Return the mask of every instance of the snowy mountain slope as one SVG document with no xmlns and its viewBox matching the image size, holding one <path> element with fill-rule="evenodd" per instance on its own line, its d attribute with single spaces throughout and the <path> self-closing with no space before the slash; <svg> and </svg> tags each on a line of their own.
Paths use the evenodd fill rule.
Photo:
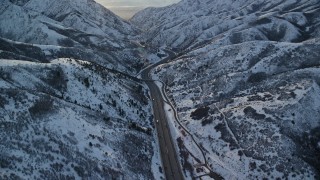
<svg viewBox="0 0 320 180">
<path fill-rule="evenodd" d="M 130 21 L 144 30 L 141 36 L 142 41 L 149 43 L 155 47 L 166 46 L 178 52 L 178 57 L 170 62 L 157 67 L 153 74 L 153 79 L 160 79 L 167 84 L 166 92 L 176 107 L 181 122 L 194 137 L 202 148 L 208 162 L 207 166 L 201 167 L 199 149 L 195 147 L 186 132 L 177 125 L 176 130 L 180 132 L 179 141 L 182 164 L 189 177 L 198 177 L 203 175 L 209 179 L 208 168 L 227 179 L 319 179 L 320 137 L 319 133 L 320 123 L 319 115 L 320 90 L 319 86 L 320 48 L 319 39 L 320 23 L 320 0 L 286 1 L 279 0 L 273 1 L 214 0 L 183 0 L 178 3 L 167 7 L 146 9 L 135 15 Z"/>
<path fill-rule="evenodd" d="M 39 12 L 57 21 L 62 23 L 64 26 L 73 28 L 84 32 L 103 35 L 108 34 L 108 38 L 116 38 L 117 40 L 122 37 L 123 38 L 127 35 L 136 35 L 136 30 L 130 24 L 124 21 L 107 9 L 99 4 L 92 0 L 87 1 L 85 0 L 72 1 L 68 0 L 54 1 L 45 0 L 40 3 L 36 0 L 30 0 L 24 7 L 31 10 Z"/>
<path fill-rule="evenodd" d="M 102 6 L 92 1 L 80 0 L 72 1 L 68 0 L 50 1 L 44 1 L 34 0 L 26 1 L 23 4 L 15 2 L 12 3 L 6 0 L 2 2 L 3 7 L 1 13 L 2 19 L 2 23 L 6 23 L 6 25 L 2 27 L 3 34 L 9 33 L 10 30 L 19 37 L 19 41 L 22 37 L 18 36 L 28 34 L 28 28 L 17 28 L 20 27 L 24 27 L 31 23 L 37 23 L 37 27 L 39 23 L 53 23 L 59 27 L 63 27 L 66 29 L 72 29 L 91 35 L 100 35 L 113 40 L 122 40 L 129 35 L 134 35 L 138 32 L 133 27 Z M 46 33 L 46 27 L 38 27 L 40 29 L 34 28 L 35 31 Z M 32 38 L 31 43 L 39 43 L 36 38 Z M 15 18 L 15 22 L 10 23 L 5 22 Z M 56 36 L 53 34 L 47 34 L 50 36 Z M 53 41 L 49 44 L 55 44 Z M 24 38 L 24 43 L 27 38 Z M 20 19 L 20 21 L 16 20 Z"/>
<path fill-rule="evenodd" d="M 140 46 L 130 40 L 132 36 L 138 35 L 139 31 L 127 22 L 121 19 L 105 8 L 91 0 L 60 0 L 56 1 L 38 0 L 2 0 L 0 4 L 0 135 L 0 179 L 154 179 L 160 177 L 159 173 L 160 161 L 153 131 L 153 118 L 145 84 L 123 73 L 134 73 L 141 68 L 142 61 L 140 57 L 144 52 Z"/>
<path fill-rule="evenodd" d="M 73 179 L 83 178 L 96 179 L 133 178 L 154 179 L 151 170 L 151 159 L 154 154 L 152 144 L 154 140 L 151 135 L 152 127 L 151 109 L 146 98 L 143 85 L 134 80 L 100 66 L 88 62 L 69 59 L 57 59 L 48 64 L 11 60 L 0 60 L 0 87 L 1 91 L 0 100 L 1 155 L 0 162 L 1 168 L 0 179 L 28 178 Z M 139 168 L 142 164 L 144 169 Z"/>
<path fill-rule="evenodd" d="M 125 49 L 121 51 L 102 51 L 88 48 L 80 47 L 69 47 L 50 45 L 44 45 L 23 43 L 10 40 L 2 38 L 0 38 L 0 58 L 7 59 L 13 59 L 26 60 L 36 62 L 40 61 L 43 62 L 48 62 L 54 59 L 67 57 L 70 58 L 79 59 L 96 63 L 109 68 L 114 68 L 123 71 L 135 71 L 139 69 L 141 63 L 139 58 L 140 56 L 140 50 L 130 49 Z"/>
<path fill-rule="evenodd" d="M 92 61 L 104 66 L 108 65 L 123 71 L 135 71 L 134 67 L 138 67 L 140 63 L 138 46 L 130 42 L 129 37 L 137 34 L 139 32 L 129 24 L 118 17 L 108 10 L 93 1 L 86 1 L 82 0 L 72 1 L 68 0 L 50 1 L 41 1 L 37 0 L 23 1 L 13 1 L 5 0 L 1 2 L 0 17 L 0 37 L 18 42 L 31 44 L 59 46 L 53 48 L 57 51 L 61 47 L 72 48 L 71 51 L 80 53 L 89 54 L 88 51 L 92 51 L 90 59 L 88 56 L 79 58 L 79 55 L 70 55 L 77 53 L 60 52 L 59 55 L 66 54 L 58 57 L 68 57 Z M 97 55 L 101 59 L 106 59 L 106 63 L 99 60 L 95 61 Z"/>
<path fill-rule="evenodd" d="M 219 0 L 200 0 L 194 1 L 188 0 L 184 0 L 176 4 L 161 8 L 150 8 L 137 13 L 130 21 L 146 31 L 141 35 L 145 40 L 157 46 L 166 45 L 175 48 L 179 51 L 200 46 L 214 40 L 225 34 L 230 37 L 234 36 L 235 40 L 231 43 L 237 43 L 252 40 L 265 40 L 291 42 L 299 42 L 319 36 L 319 25 L 320 20 L 318 15 L 320 11 L 320 4 L 319 0 L 308 0 L 298 1 L 292 0 L 284 1 L 280 0 L 272 1 L 267 1 Z M 238 39 L 239 36 L 244 39 Z"/>
<path fill-rule="evenodd" d="M 31 44 L 16 42 L 6 39 L 0 38 L 0 58 L 3 59 L 17 59 L 30 61 L 37 62 L 49 62 L 48 55 L 47 57 L 46 53 L 41 50 L 41 48 L 31 45 Z"/>
<path fill-rule="evenodd" d="M 176 106 L 180 119 L 190 132 L 195 135 L 196 139 L 203 147 L 207 155 L 208 161 L 213 170 L 227 179 L 261 179 L 265 178 L 319 179 L 320 137 L 319 133 L 320 123 L 319 119 L 320 97 L 320 60 L 320 44 L 305 44 L 262 42 L 247 42 L 236 45 L 221 47 L 211 51 L 190 52 L 188 57 L 182 57 L 168 64 L 160 66 L 155 72 L 154 79 L 161 79 L 168 84 L 167 92 Z M 190 163 L 196 167 L 197 161 L 192 159 Z M 193 177 L 202 174 L 198 172 L 193 172 Z M 190 153 L 198 151 L 190 149 Z M 185 134 L 181 131 L 181 137 Z"/>
</svg>

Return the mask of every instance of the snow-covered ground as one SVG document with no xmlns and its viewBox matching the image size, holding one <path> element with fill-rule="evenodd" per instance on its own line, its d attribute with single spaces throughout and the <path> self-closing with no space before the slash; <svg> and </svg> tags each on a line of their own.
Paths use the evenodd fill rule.
<svg viewBox="0 0 320 180">
<path fill-rule="evenodd" d="M 168 94 L 175 102 L 181 121 L 196 138 L 205 150 L 211 169 L 228 179 L 281 178 L 301 179 L 306 178 L 317 179 L 317 171 L 318 163 L 315 159 L 311 160 L 314 156 L 318 157 L 319 148 L 317 144 L 320 139 L 317 132 L 320 126 L 318 109 L 320 108 L 319 67 L 318 63 L 320 44 L 307 44 L 260 42 L 251 42 L 230 46 L 226 46 L 209 51 L 201 49 L 188 54 L 193 58 L 182 58 L 158 67 L 154 79 L 161 79 L 168 84 Z M 192 143 L 185 138 L 185 144 Z M 191 152 L 194 148 L 186 146 Z M 197 163 L 191 162 L 194 167 Z"/>
<path fill-rule="evenodd" d="M 153 136 L 147 132 L 140 131 L 132 126 L 132 122 L 143 128 L 152 130 L 153 124 L 150 105 L 145 93 L 145 85 L 123 76 L 116 72 L 88 62 L 70 59 L 58 59 L 48 63 L 38 63 L 14 60 L 0 60 L 0 87 L 1 91 L 0 100 L 0 116 L 1 140 L 0 147 L 2 154 L 0 159 L 1 169 L 1 179 L 12 178 L 77 178 L 110 179 L 114 178 L 131 179 L 153 179 L 155 170 L 160 163 L 157 147 Z"/>
</svg>

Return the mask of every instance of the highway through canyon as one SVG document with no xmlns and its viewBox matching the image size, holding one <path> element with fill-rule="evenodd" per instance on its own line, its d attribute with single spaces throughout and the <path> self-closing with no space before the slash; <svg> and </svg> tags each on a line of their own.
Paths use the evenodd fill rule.
<svg viewBox="0 0 320 180">
<path fill-rule="evenodd" d="M 153 105 L 154 116 L 155 122 L 155 126 L 157 131 L 160 149 L 160 152 L 163 166 L 166 179 L 169 180 L 183 180 L 184 178 L 181 167 L 180 163 L 175 146 L 175 141 L 172 137 L 170 130 L 166 113 L 164 109 L 164 100 L 162 96 L 159 88 L 154 81 L 146 81 L 150 91 L 151 98 Z M 157 66 L 161 64 L 165 63 L 176 56 L 173 52 L 169 51 L 165 51 L 169 54 L 165 59 L 148 67 L 141 72 L 141 79 L 151 79 L 150 75 L 150 71 Z"/>
</svg>

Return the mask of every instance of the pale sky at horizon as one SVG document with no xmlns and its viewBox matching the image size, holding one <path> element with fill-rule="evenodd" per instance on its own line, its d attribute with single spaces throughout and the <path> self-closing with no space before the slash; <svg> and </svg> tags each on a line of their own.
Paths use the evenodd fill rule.
<svg viewBox="0 0 320 180">
<path fill-rule="evenodd" d="M 166 6 L 175 3 L 179 2 L 181 0 L 94 0 L 97 2 L 114 12 L 116 14 L 125 19 L 129 19 L 130 18 L 138 11 L 143 9 L 147 7 L 157 7 Z"/>
</svg>

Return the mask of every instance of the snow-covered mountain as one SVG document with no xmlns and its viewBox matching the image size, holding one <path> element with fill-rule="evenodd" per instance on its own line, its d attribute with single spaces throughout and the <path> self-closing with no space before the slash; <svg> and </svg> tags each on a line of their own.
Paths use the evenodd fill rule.
<svg viewBox="0 0 320 180">
<path fill-rule="evenodd" d="M 25 61 L 9 60 L 0 60 L 0 88 L 1 92 L 0 99 L 0 147 L 1 151 L 0 164 L 0 179 L 77 179 L 81 178 L 90 179 L 137 179 L 141 178 L 152 179 L 152 158 L 154 154 L 153 145 L 151 109 L 145 96 L 143 84 L 122 75 L 116 72 L 88 62 L 68 59 L 58 59 L 48 63 L 37 63 Z"/>
<path fill-rule="evenodd" d="M 45 1 L 36 0 L 14 1 L 5 0 L 0 2 L 0 28 L 0 37 L 18 42 L 27 43 L 31 45 L 52 45 L 39 47 L 47 52 L 54 51 L 60 57 L 71 57 L 79 59 L 93 61 L 107 67 L 114 67 L 118 69 L 134 71 L 134 68 L 139 66 L 140 60 L 138 59 L 139 47 L 127 39 L 131 36 L 136 35 L 139 31 L 123 20 L 116 16 L 110 11 L 93 1 L 81 0 L 71 1 L 73 0 Z M 83 58 L 79 54 L 86 54 Z M 88 57 L 89 54 L 94 57 Z M 91 54 L 87 52 L 91 50 Z"/>
<path fill-rule="evenodd" d="M 320 95 L 320 61 L 320 42 L 314 44 L 263 42 L 247 42 L 231 46 L 224 46 L 211 50 L 203 48 L 195 52 L 189 53 L 190 57 L 181 57 L 170 63 L 160 66 L 155 73 L 154 79 L 161 79 L 168 84 L 167 93 L 175 104 L 181 121 L 202 145 L 204 150 L 207 154 L 208 161 L 213 170 L 227 179 L 261 179 L 269 177 L 273 179 L 282 178 L 302 179 L 306 178 L 315 179 L 319 178 L 320 138 L 319 132 L 320 124 Z M 191 157 L 199 155 L 191 146 L 189 150 L 194 155 L 190 156 L 190 163 L 196 167 L 197 161 Z M 191 172 L 194 177 L 203 173 Z M 181 129 L 181 138 L 185 134 Z"/>
<path fill-rule="evenodd" d="M 254 40 L 265 40 L 289 42 L 300 42 L 306 39 L 319 36 L 319 0 L 289 0 L 285 1 L 281 0 L 251 0 L 247 1 L 241 0 L 184 0 L 168 7 L 158 8 L 149 8 L 138 13 L 130 21 L 135 24 L 145 31 L 142 36 L 145 40 L 157 46 L 165 45 L 182 50 L 194 47 L 201 46 L 209 41 L 213 41 L 221 36 L 226 36 L 232 44 L 237 43 Z"/>
<path fill-rule="evenodd" d="M 80 31 L 88 35 L 88 38 L 97 41 L 101 41 L 108 45 L 113 44 L 112 40 L 117 40 L 118 42 L 116 46 L 121 46 L 125 41 L 119 41 L 125 39 L 129 35 L 135 35 L 137 31 L 129 24 L 113 14 L 113 13 L 94 1 L 80 0 L 73 1 L 69 0 L 50 1 L 48 0 L 35 0 L 13 1 L 5 0 L 1 2 L 2 9 L 1 7 L 1 33 L 3 37 L 10 37 L 9 39 L 30 43 L 39 44 L 58 44 L 57 40 L 61 40 L 64 36 L 68 36 L 68 31 L 75 30 Z M 66 34 L 59 32 L 59 31 L 67 30 Z M 104 37 L 101 39 L 94 36 L 100 36 Z M 10 20 L 15 19 L 15 22 Z M 91 34 L 94 37 L 90 37 Z"/>
<path fill-rule="evenodd" d="M 138 30 L 103 7 L 91 0 L 1 0 L 0 5 L 0 151 L 0 179 L 155 179 L 154 172 L 159 172 L 160 163 L 155 142 L 152 112 L 146 88 L 143 82 L 124 73 L 133 73 L 139 70 L 142 63 L 140 58 L 141 48 L 130 40 L 130 36 L 137 36 Z"/>
<path fill-rule="evenodd" d="M 170 62 L 160 66 L 154 71 L 153 78 L 162 80 L 167 84 L 166 91 L 172 102 L 176 107 L 179 118 L 183 125 L 200 145 L 205 154 L 208 165 L 201 167 L 202 156 L 190 137 L 178 124 L 176 128 L 180 131 L 179 139 L 183 144 L 179 146 L 184 169 L 190 178 L 202 176 L 209 177 L 208 167 L 226 179 L 319 179 L 320 175 L 320 130 L 320 81 L 320 0 L 314 0 L 269 0 L 265 1 L 223 0 L 184 0 L 168 7 L 147 9 L 140 12 L 130 20 L 144 31 L 140 38 L 154 46 L 169 46 L 178 53 L 178 57 Z"/>
</svg>

